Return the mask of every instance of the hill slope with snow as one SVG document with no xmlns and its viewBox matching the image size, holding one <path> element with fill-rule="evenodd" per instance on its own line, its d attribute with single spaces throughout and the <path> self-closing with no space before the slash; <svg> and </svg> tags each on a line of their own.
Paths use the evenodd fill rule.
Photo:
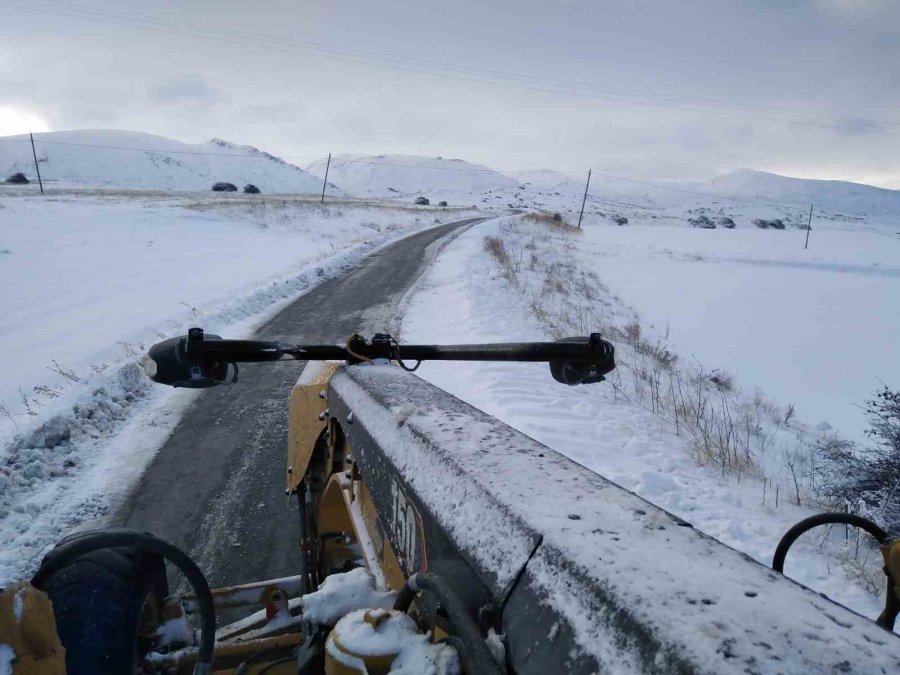
<svg viewBox="0 0 900 675">
<path fill-rule="evenodd" d="M 328 175 L 329 181 L 353 196 L 393 197 L 421 195 L 436 199 L 458 200 L 464 198 L 470 201 L 474 196 L 493 191 L 518 188 L 519 182 L 487 167 L 456 159 L 433 158 L 407 155 L 381 155 L 373 156 L 350 154 L 344 154 L 332 157 Z M 306 167 L 309 172 L 320 177 L 325 176 L 326 160 L 320 158 Z"/>
<path fill-rule="evenodd" d="M 562 187 L 568 188 L 576 185 L 580 178 L 571 174 L 548 169 L 539 169 L 534 171 L 512 172 L 511 175 L 522 185 L 534 189 L 539 189 L 552 190 Z"/>
<path fill-rule="evenodd" d="M 893 190 L 857 183 L 832 180 L 801 179 L 748 169 L 740 169 L 697 184 L 697 189 L 704 192 L 752 200 L 770 200 L 802 206 L 812 203 L 818 208 L 850 215 L 885 215 L 900 216 L 900 190 Z"/>
<path fill-rule="evenodd" d="M 155 135 L 138 132 L 110 130 L 77 130 L 34 134 L 34 140 L 42 177 L 46 182 L 76 185 L 124 188 L 176 190 L 209 190 L 214 182 L 224 181 L 235 184 L 239 189 L 246 183 L 253 183 L 264 192 L 305 193 L 313 194 L 321 190 L 321 181 L 300 168 L 251 146 L 243 146 L 217 139 L 201 144 L 188 144 Z M 28 134 L 0 138 L 0 180 L 16 172 L 22 172 L 31 180 L 37 179 Z"/>
</svg>

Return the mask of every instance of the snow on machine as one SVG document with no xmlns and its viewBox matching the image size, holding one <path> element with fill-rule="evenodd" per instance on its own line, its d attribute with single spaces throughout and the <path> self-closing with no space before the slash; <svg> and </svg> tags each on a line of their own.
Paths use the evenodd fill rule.
<svg viewBox="0 0 900 675">
<path fill-rule="evenodd" d="M 463 345 L 401 345 L 389 335 L 353 336 L 342 346 L 222 339 L 193 328 L 188 335 L 154 345 L 144 365 L 153 381 L 171 386 L 201 388 L 236 382 L 239 363 L 294 359 L 308 362 L 290 397 L 285 493 L 296 501 L 300 526 L 296 575 L 214 590 L 187 554 L 153 534 L 113 528 L 71 535 L 48 554 L 35 576 L 0 592 L 0 673 L 16 674 L 177 673 L 285 674 L 406 673 L 751 673 L 900 672 L 900 641 L 890 632 L 899 604 L 900 546 L 870 522 L 844 514 L 824 514 L 796 525 L 778 547 L 774 567 L 781 572 L 790 545 L 803 531 L 824 523 L 843 522 L 866 528 L 881 544 L 888 581 L 887 606 L 875 624 L 701 533 L 681 520 L 410 373 L 423 360 L 548 362 L 553 379 L 569 385 L 596 383 L 615 368 L 614 347 L 598 335 L 546 343 Z M 170 594 L 165 563 L 182 573 L 191 592 Z M 245 618 L 220 626 L 216 616 L 247 610 Z"/>
</svg>

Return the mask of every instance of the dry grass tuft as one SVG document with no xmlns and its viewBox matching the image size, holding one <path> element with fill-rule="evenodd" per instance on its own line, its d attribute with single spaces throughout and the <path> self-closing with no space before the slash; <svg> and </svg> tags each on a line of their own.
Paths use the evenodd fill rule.
<svg viewBox="0 0 900 675">
<path fill-rule="evenodd" d="M 522 216 L 524 220 L 571 232 L 580 232 L 581 230 L 567 222 L 564 216 L 558 212 L 549 212 L 540 211 L 528 213 Z"/>
</svg>

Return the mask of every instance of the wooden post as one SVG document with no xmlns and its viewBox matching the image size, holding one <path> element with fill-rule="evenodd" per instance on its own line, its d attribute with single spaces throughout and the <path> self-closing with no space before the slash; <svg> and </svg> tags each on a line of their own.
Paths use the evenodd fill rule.
<svg viewBox="0 0 900 675">
<path fill-rule="evenodd" d="M 320 203 L 324 203 L 324 199 L 330 165 L 331 153 L 329 153 L 327 162 L 326 167 L 326 171 L 325 176 L 323 182 L 323 187 L 321 199 Z"/>
<path fill-rule="evenodd" d="M 806 240 L 804 250 L 808 249 L 808 245 L 811 228 L 811 221 L 813 209 L 813 205 L 811 204 L 810 208 Z"/>
<path fill-rule="evenodd" d="M 591 169 L 588 170 L 587 180 L 583 200 L 578 222 L 578 229 L 581 229 L 581 225 L 587 196 L 588 192 L 591 174 Z"/>
<path fill-rule="evenodd" d="M 40 172 L 34 144 L 33 134 L 30 133 L 30 137 L 33 154 L 34 161 L 41 192 L 42 196 L 44 193 Z"/>
</svg>

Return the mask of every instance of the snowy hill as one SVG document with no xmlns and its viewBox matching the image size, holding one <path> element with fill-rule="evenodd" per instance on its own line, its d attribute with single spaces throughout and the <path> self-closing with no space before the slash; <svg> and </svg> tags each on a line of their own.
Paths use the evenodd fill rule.
<svg viewBox="0 0 900 675">
<path fill-rule="evenodd" d="M 407 155 L 379 155 L 375 156 L 345 154 L 332 157 L 329 173 L 329 183 L 333 183 L 353 196 L 392 197 L 422 195 L 434 199 L 445 199 L 449 201 L 470 200 L 476 195 L 503 189 L 515 189 L 519 185 L 518 181 L 486 167 L 457 159 L 432 158 Z M 306 170 L 320 178 L 325 175 L 326 159 L 320 159 L 310 164 Z"/>
<path fill-rule="evenodd" d="M 576 186 L 579 178 L 571 174 L 548 169 L 540 169 L 535 171 L 519 172 L 512 173 L 511 176 L 522 185 L 534 189 L 551 190 L 556 190 L 560 188 L 569 189 Z M 583 190 L 583 182 L 581 186 Z"/>
<path fill-rule="evenodd" d="M 803 210 L 813 203 L 817 211 L 856 217 L 887 218 L 892 221 L 900 221 L 900 192 L 852 182 L 802 179 L 747 169 L 741 169 L 703 181 L 639 180 L 607 174 L 601 170 L 594 171 L 591 178 L 589 204 L 657 209 L 722 206 L 722 199 L 730 197 L 741 203 L 741 209 L 746 201 L 763 209 L 781 204 Z M 545 169 L 511 174 L 528 192 L 522 199 L 544 208 L 567 208 L 572 196 L 583 194 L 586 177 Z M 766 216 L 762 210 L 757 215 Z M 772 211 L 777 216 L 781 211 Z"/>
<path fill-rule="evenodd" d="M 148 189 L 209 190 L 214 182 L 223 181 L 233 183 L 239 188 L 248 183 L 256 184 L 263 192 L 315 193 L 321 190 L 321 181 L 300 168 L 250 146 L 243 146 L 217 139 L 201 144 L 188 144 L 155 135 L 138 132 L 110 130 L 77 130 L 34 134 L 35 145 L 43 179 L 48 182 L 89 186 Z M 34 181 L 35 172 L 31 146 L 27 135 L 0 138 L 0 179 L 20 171 Z"/>
<path fill-rule="evenodd" d="M 816 208 L 854 215 L 883 215 L 900 216 L 900 191 L 881 188 L 858 183 L 830 180 L 801 179 L 748 169 L 739 169 L 698 184 L 697 189 L 705 192 L 745 199 L 762 199 L 804 206 L 813 203 Z"/>
</svg>

